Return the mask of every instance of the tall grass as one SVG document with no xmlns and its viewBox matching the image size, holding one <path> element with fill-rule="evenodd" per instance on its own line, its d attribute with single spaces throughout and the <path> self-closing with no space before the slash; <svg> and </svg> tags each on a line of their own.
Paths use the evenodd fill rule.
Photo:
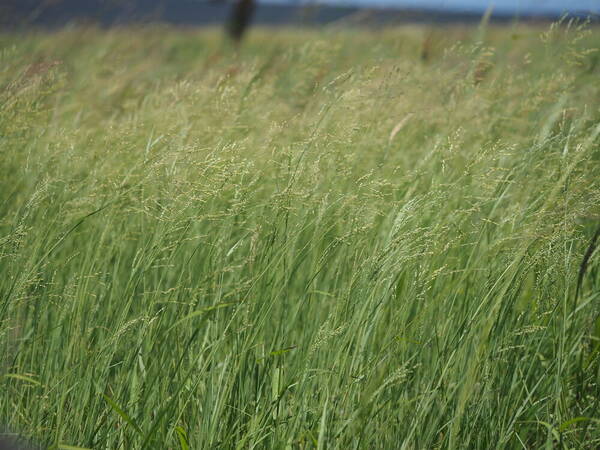
<svg viewBox="0 0 600 450">
<path fill-rule="evenodd" d="M 598 30 L 565 23 L 548 28 L 523 27 L 429 30 L 414 28 L 377 31 L 255 31 L 239 54 L 222 45 L 218 32 L 147 28 L 104 31 L 91 28 L 0 35 L 0 425 L 51 448 L 135 449 L 274 448 L 404 448 L 598 448 L 600 444 L 600 268 L 596 254 L 590 258 L 579 294 L 575 296 L 578 272 L 600 217 L 600 102 Z"/>
</svg>

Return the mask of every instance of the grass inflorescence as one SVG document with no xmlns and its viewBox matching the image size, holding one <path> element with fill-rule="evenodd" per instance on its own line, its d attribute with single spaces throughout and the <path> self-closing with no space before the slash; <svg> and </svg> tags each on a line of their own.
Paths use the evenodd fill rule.
<svg viewBox="0 0 600 450">
<path fill-rule="evenodd" d="M 600 266 L 590 244 L 600 220 L 600 100 L 599 31 L 569 22 L 552 26 L 430 30 L 410 27 L 377 31 L 307 30 L 254 31 L 242 50 L 229 50 L 216 31 L 184 31 L 158 27 L 105 31 L 92 28 L 0 35 L 0 425 L 51 448 L 283 448 L 591 448 L 600 447 Z"/>
</svg>

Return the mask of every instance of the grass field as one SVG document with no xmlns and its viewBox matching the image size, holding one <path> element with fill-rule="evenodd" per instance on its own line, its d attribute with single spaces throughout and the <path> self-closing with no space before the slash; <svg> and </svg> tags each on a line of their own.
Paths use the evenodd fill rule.
<svg viewBox="0 0 600 450">
<path fill-rule="evenodd" d="M 207 449 L 211 448 L 340 449 L 528 448 L 592 449 L 600 447 L 600 263 L 590 244 L 600 219 L 600 29 L 565 23 L 559 25 L 429 29 L 414 27 L 380 30 L 254 30 L 239 52 L 223 42 L 220 32 L 148 27 L 104 31 L 92 28 L 0 35 L 0 425 L 51 449 Z"/>
</svg>

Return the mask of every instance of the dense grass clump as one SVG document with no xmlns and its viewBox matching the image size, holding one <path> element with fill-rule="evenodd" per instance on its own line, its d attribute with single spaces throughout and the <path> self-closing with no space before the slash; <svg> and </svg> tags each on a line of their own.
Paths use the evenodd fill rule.
<svg viewBox="0 0 600 450">
<path fill-rule="evenodd" d="M 92 28 L 0 36 L 0 425 L 52 448 L 135 449 L 275 448 L 404 449 L 457 448 L 598 448 L 600 444 L 600 265 L 590 243 L 600 220 L 600 32 L 566 23 L 548 28 L 521 27 L 431 30 L 408 28 L 379 31 L 256 31 L 238 53 L 226 47 L 216 31 L 181 31 L 159 27 L 103 31 Z"/>
</svg>

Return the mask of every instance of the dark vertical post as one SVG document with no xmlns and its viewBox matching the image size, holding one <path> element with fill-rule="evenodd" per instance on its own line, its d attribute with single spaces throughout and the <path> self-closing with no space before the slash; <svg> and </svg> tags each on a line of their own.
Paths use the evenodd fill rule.
<svg viewBox="0 0 600 450">
<path fill-rule="evenodd" d="M 251 21 L 255 8 L 255 0 L 236 0 L 236 1 L 231 12 L 227 26 L 228 35 L 237 43 L 241 41 Z"/>
</svg>

